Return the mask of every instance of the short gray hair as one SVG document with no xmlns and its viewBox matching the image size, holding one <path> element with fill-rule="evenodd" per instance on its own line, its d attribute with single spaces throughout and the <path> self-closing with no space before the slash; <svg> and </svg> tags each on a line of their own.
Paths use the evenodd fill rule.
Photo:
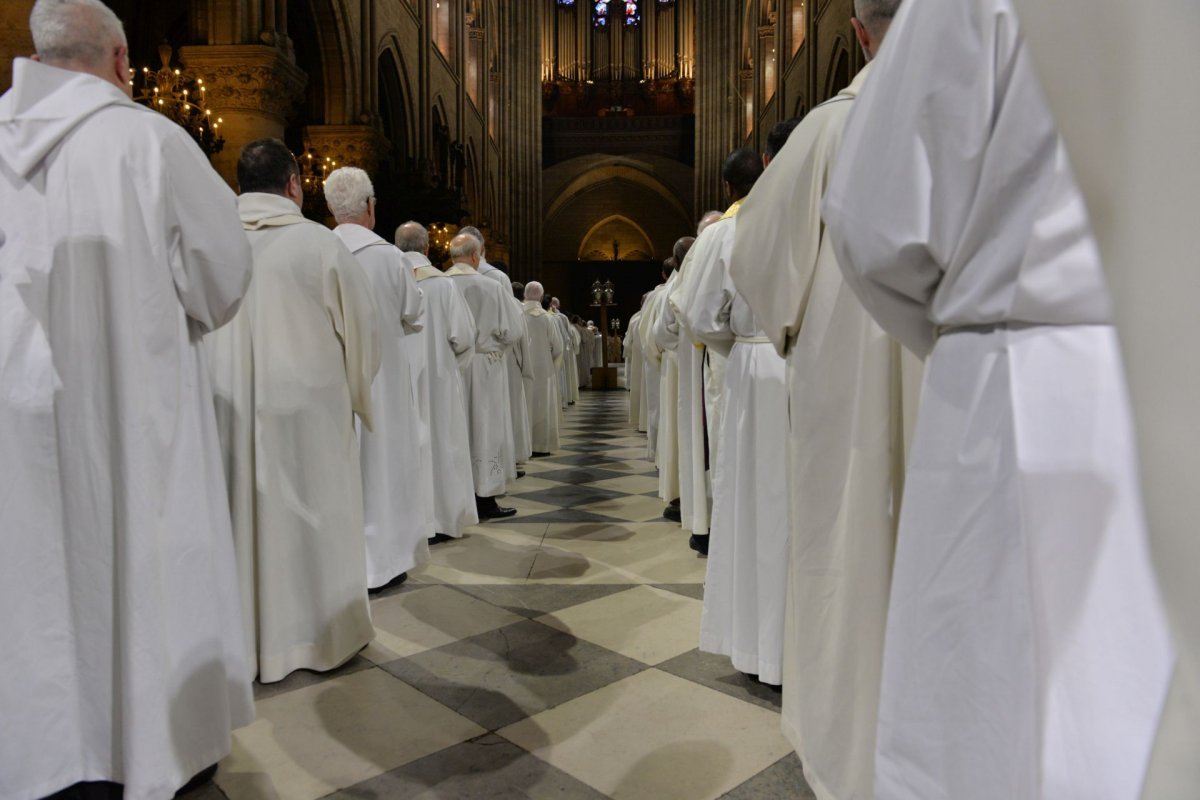
<svg viewBox="0 0 1200 800">
<path fill-rule="evenodd" d="M 425 253 L 429 248 L 429 234 L 427 229 L 417 221 L 410 221 L 404 223 L 397 228 L 395 235 L 395 245 L 403 252 L 412 252 Z"/>
<path fill-rule="evenodd" d="M 525 285 L 524 294 L 524 299 L 528 301 L 541 301 L 545 294 L 543 285 L 539 282 L 535 281 L 531 281 Z"/>
<path fill-rule="evenodd" d="M 467 226 L 459 229 L 459 234 L 466 234 L 471 236 L 478 240 L 481 244 L 485 244 L 483 235 L 479 229 L 473 226 Z"/>
<path fill-rule="evenodd" d="M 854 15 L 872 34 L 877 34 L 888 26 L 899 10 L 902 0 L 854 0 Z"/>
<path fill-rule="evenodd" d="M 345 218 L 360 216 L 368 211 L 370 199 L 374 196 L 373 185 L 367 173 L 362 169 L 355 167 L 342 167 L 333 171 L 324 181 L 324 195 L 330 211 L 336 219 L 340 221 Z"/>
<path fill-rule="evenodd" d="M 460 262 L 469 257 L 482 254 L 483 246 L 481 242 L 469 233 L 459 233 L 451 242 L 449 250 L 451 258 L 456 262 Z"/>
<path fill-rule="evenodd" d="M 98 66 L 112 56 L 111 47 L 115 44 L 126 47 L 127 43 L 122 22 L 111 9 L 99 0 L 37 0 L 30 15 L 29 23 L 36 52 L 43 61 L 50 64 L 73 64 L 92 67 Z"/>
</svg>

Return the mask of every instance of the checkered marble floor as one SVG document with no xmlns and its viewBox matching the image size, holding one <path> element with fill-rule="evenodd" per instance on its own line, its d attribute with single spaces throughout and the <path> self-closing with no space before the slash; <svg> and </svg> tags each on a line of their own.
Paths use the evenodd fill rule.
<svg viewBox="0 0 1200 800">
<path fill-rule="evenodd" d="M 736 673 L 727 660 L 697 652 L 705 562 L 688 549 L 686 534 L 663 518 L 653 465 L 645 461 L 645 439 L 628 425 L 625 392 L 586 393 L 567 416 L 561 451 L 533 461 L 503 502 L 520 510 L 514 519 L 476 526 L 461 540 L 435 546 L 431 563 L 412 573 L 408 582 L 371 600 L 377 639 L 346 666 L 330 674 L 296 673 L 281 683 L 256 687 L 258 720 L 235 734 L 235 752 L 221 764 L 216 783 L 188 796 L 194 800 L 357 798 L 630 800 L 812 798 L 794 753 L 779 732 L 779 694 Z"/>
</svg>

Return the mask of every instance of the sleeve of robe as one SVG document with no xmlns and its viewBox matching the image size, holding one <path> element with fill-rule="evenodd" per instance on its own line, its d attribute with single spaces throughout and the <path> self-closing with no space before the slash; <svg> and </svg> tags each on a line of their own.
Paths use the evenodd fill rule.
<svg viewBox="0 0 1200 800">
<path fill-rule="evenodd" d="M 373 380 L 380 367 L 382 352 L 380 326 L 369 280 L 361 265 L 339 240 L 333 253 L 334 264 L 325 273 L 325 290 L 326 308 L 343 348 L 347 383 L 350 394 L 352 411 L 358 415 L 369 430 L 373 430 L 371 389 Z"/>
<path fill-rule="evenodd" d="M 417 283 L 412 269 L 408 267 L 408 262 L 402 259 L 401 279 L 403 283 L 404 298 L 402 322 L 403 329 L 406 334 L 420 332 L 424 327 L 425 300 L 424 295 Z"/>
<path fill-rule="evenodd" d="M 678 273 L 676 273 L 656 300 L 656 311 L 652 335 L 660 350 L 666 350 L 677 351 L 679 343 L 679 328 L 678 321 L 669 301 L 670 296 L 674 291 L 677 284 Z"/>
<path fill-rule="evenodd" d="M 251 281 L 252 253 L 238 214 L 236 197 L 189 138 L 180 130 L 177 135 L 165 136 L 162 141 L 164 172 L 169 251 L 167 255 L 177 293 L 188 317 L 205 333 L 221 327 L 235 315 Z"/>
<path fill-rule="evenodd" d="M 505 349 L 513 348 L 523 339 L 527 337 L 527 331 L 524 321 L 523 309 L 510 292 L 506 294 L 501 290 L 502 299 L 499 304 L 499 325 L 493 335 L 498 344 Z"/>
<path fill-rule="evenodd" d="M 953 24 L 964 15 L 986 14 L 982 4 L 948 0 L 926 0 L 921 9 L 925 20 L 946 19 L 946 26 L 913 24 L 912 4 L 902 9 L 849 119 L 824 206 L 824 216 L 845 279 L 879 325 L 923 358 L 932 350 L 936 333 L 926 311 L 943 275 L 940 265 L 951 263 L 966 216 L 975 212 L 975 183 L 988 158 L 1003 158 L 1003 143 L 993 143 L 990 134 L 996 112 L 992 100 L 1003 89 L 994 84 L 1008 73 L 996 67 L 1013 62 L 1002 37 L 980 41 L 974 36 L 941 36 L 940 29 L 980 31 L 992 26 Z M 980 58 L 980 48 L 990 54 Z"/>
<path fill-rule="evenodd" d="M 529 357 L 529 352 L 532 346 L 527 320 L 522 308 L 520 323 L 522 334 L 514 344 L 514 350 L 522 378 L 529 380 L 533 379 L 532 361 Z"/>
<path fill-rule="evenodd" d="M 662 357 L 662 348 L 660 348 L 654 335 L 654 330 L 657 324 L 658 314 L 658 303 L 663 292 L 658 291 L 649 298 L 644 307 L 642 319 L 639 328 L 639 335 L 641 339 L 643 356 L 652 363 L 657 364 L 661 363 Z"/>
<path fill-rule="evenodd" d="M 735 290 L 728 274 L 728 247 L 722 246 L 708 250 L 708 257 L 693 261 L 689 268 L 693 273 L 685 285 L 685 292 L 676 296 L 683 322 L 691 333 L 702 343 L 727 357 L 732 349 L 735 337 L 730 326 L 730 317 Z"/>
<path fill-rule="evenodd" d="M 554 323 L 549 326 L 549 334 L 553 364 L 556 369 L 561 366 L 565 350 L 565 346 L 562 337 L 562 335 L 559 324 Z"/>
<path fill-rule="evenodd" d="M 461 368 L 465 368 L 470 362 L 475 352 L 475 345 L 477 334 L 477 329 L 473 315 L 468 305 L 460 292 L 456 290 L 447 293 L 450 298 L 450 306 L 449 323 L 447 327 L 448 339 L 451 348 L 455 355 L 457 365 Z"/>
<path fill-rule="evenodd" d="M 821 217 L 821 201 L 829 180 L 834 145 L 826 127 L 805 122 L 795 132 L 758 181 L 738 213 L 734 247 L 729 268 L 731 281 L 754 312 L 755 317 L 779 354 L 785 357 L 803 322 L 817 265 L 824 228 Z"/>
</svg>

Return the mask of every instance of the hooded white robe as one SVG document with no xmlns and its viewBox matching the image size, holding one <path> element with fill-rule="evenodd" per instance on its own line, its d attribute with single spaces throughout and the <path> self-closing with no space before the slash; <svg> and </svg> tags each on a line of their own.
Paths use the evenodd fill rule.
<svg viewBox="0 0 1200 800">
<path fill-rule="evenodd" d="M 511 301 L 512 297 L 497 280 L 488 279 L 466 264 L 458 263 L 445 272 L 465 300 L 476 326 L 475 349 L 470 361 L 461 371 L 467 412 L 474 492 L 478 497 L 494 497 L 504 493 L 514 460 L 512 449 L 512 418 L 509 412 L 509 392 L 505 354 L 526 335 L 523 316 Z"/>
<path fill-rule="evenodd" d="M 807 779 L 819 798 L 870 800 L 874 795 L 874 758 L 884 639 L 899 501 L 903 487 L 906 423 L 914 423 L 922 366 L 914 356 L 902 357 L 899 345 L 881 330 L 843 280 L 820 217 L 820 205 L 837 156 L 845 121 L 871 67 L 866 68 L 836 98 L 810 112 L 760 178 L 741 209 L 730 274 L 778 352 L 788 356 L 790 416 L 791 557 L 784 657 L 783 729 L 801 757 Z"/>
<path fill-rule="evenodd" d="M 679 478 L 682 526 L 697 535 L 707 535 L 709 531 L 708 480 L 705 449 L 706 423 L 704 368 L 705 353 L 703 344 L 696 342 L 678 320 L 677 310 L 671 301 L 690 265 L 702 251 L 696 251 L 703 241 L 706 247 L 712 247 L 713 235 L 703 238 L 706 229 L 697 239 L 680 268 L 668 282 L 659 301 L 660 309 L 655 324 L 655 337 L 661 347 L 675 351 L 678 361 L 678 409 L 676 418 L 679 443 Z"/>
<path fill-rule="evenodd" d="M 560 449 L 559 430 L 559 420 L 561 409 L 558 394 L 558 369 L 562 362 L 564 349 L 558 327 L 552 315 L 545 311 L 537 301 L 526 301 L 523 305 L 529 337 L 529 343 L 527 355 L 531 378 L 527 384 L 531 421 L 532 452 L 551 453 Z"/>
<path fill-rule="evenodd" d="M 119 781 L 128 800 L 170 797 L 186 781 L 230 752 L 230 730 L 250 723 L 254 716 L 237 595 L 236 568 L 209 380 L 199 336 L 232 318 L 250 280 L 250 253 L 236 215 L 235 198 L 184 131 L 163 116 L 132 103 L 118 87 L 91 76 L 17 58 L 12 89 L 0 98 L 0 449 L 0 608 L 0 737 L 0 797 L 40 798 L 81 781 Z"/>
<path fill-rule="evenodd" d="M 1195 342 L 1200 336 L 1200 319 L 1193 313 L 1200 288 L 1192 226 L 1200 216 L 1200 160 L 1189 155 L 1200 132 L 1200 92 L 1195 91 L 1195 76 L 1200 74 L 1200 50 L 1194 46 L 1195 31 L 1200 28 L 1200 6 L 1191 0 L 1174 0 L 1138 5 L 1136 14 L 1124 14 L 1113 0 L 1058 0 L 1052 4 L 1015 0 L 1023 29 L 1089 206 L 1114 297 L 1117 324 L 1129 374 L 1152 553 L 1180 654 L 1176 674 L 1144 797 L 1156 800 L 1191 800 L 1200 781 L 1200 635 L 1200 580 L 1200 537 L 1195 536 L 1195 520 L 1200 517 L 1200 493 L 1193 491 L 1200 468 L 1200 426 L 1193 424 L 1200 401 L 1200 362 L 1179 358 L 1175 348 L 1162 346 L 1167 341 Z M 1096 47 L 1107 53 L 1103 60 L 1078 57 Z M 1113 108 L 1121 109 L 1120 124 L 1112 124 Z"/>
<path fill-rule="evenodd" d="M 461 369 L 470 365 L 476 341 L 476 327 L 469 307 L 453 281 L 436 268 L 421 253 L 405 253 L 406 258 L 415 266 L 415 277 L 425 299 L 425 327 L 421 335 L 426 350 L 425 375 L 422 390 L 429 413 L 429 424 L 431 433 L 435 531 L 460 539 L 464 527 L 478 523 L 473 481 L 467 410 Z"/>
<path fill-rule="evenodd" d="M 718 446 L 713 449 L 713 533 L 709 546 L 700 634 L 700 650 L 729 656 L 735 668 L 768 684 L 783 685 L 784 618 L 788 576 L 789 498 L 793 489 L 787 479 L 787 450 L 788 400 L 785 362 L 772 348 L 746 301 L 735 290 L 728 274 L 738 220 L 736 207 L 704 230 L 712 244 L 700 250 L 675 298 L 684 326 L 713 353 L 728 354 Z"/>
<path fill-rule="evenodd" d="M 305 219 L 290 198 L 254 192 L 238 197 L 239 212 L 254 253 L 254 277 L 243 306 L 230 325 L 206 337 L 230 498 L 245 623 L 260 682 L 278 682 L 296 669 L 329 670 L 342 664 L 375 637 L 367 602 L 363 493 L 354 414 L 370 428 L 372 417 L 371 385 L 381 363 L 381 333 L 370 280 L 339 238 L 325 227 Z"/>
<path fill-rule="evenodd" d="M 372 384 L 372 431 L 359 426 L 360 460 L 362 471 L 368 588 L 378 588 L 428 560 L 429 512 L 426 502 L 425 464 L 420 447 L 421 432 L 420 405 L 415 394 L 407 336 L 420 332 L 423 301 L 410 267 L 399 250 L 372 231 L 357 224 L 339 224 L 334 231 L 359 262 L 370 281 L 379 318 L 382 347 L 381 367 Z"/>
<path fill-rule="evenodd" d="M 876 765 L 877 798 L 1133 798 L 1140 790 L 1174 658 L 1149 561 L 1136 473 L 1135 445 L 1107 289 L 1086 211 L 1024 46 L 1009 0 L 927 0 L 903 6 L 846 129 L 841 153 L 823 210 L 845 278 L 883 327 L 929 361 L 906 479 L 887 628 Z"/>
</svg>

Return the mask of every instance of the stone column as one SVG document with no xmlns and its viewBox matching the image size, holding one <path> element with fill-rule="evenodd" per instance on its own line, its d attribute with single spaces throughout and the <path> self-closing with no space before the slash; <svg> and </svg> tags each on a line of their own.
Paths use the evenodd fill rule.
<svg viewBox="0 0 1200 800">
<path fill-rule="evenodd" d="M 379 165 L 389 148 L 388 140 L 371 125 L 321 125 L 305 127 L 305 144 L 322 159 L 331 158 L 340 166 L 355 166 L 363 169 L 374 178 Z"/>
<path fill-rule="evenodd" d="M 283 138 L 286 122 L 306 86 L 307 76 L 275 47 L 263 45 L 212 45 L 182 47 L 179 58 L 185 67 L 204 80 L 208 90 L 208 103 L 214 117 L 222 119 L 219 131 L 226 141 L 223 150 L 213 157 L 213 165 L 231 186 L 236 186 L 236 165 L 242 146 L 256 139 L 266 137 Z"/>
<path fill-rule="evenodd" d="M 507 109 L 501 139 L 503 170 L 508 185 L 501 190 L 501 202 L 508 204 L 511 235 L 511 277 L 526 280 L 540 273 L 542 257 L 542 179 L 541 44 L 543 4 L 523 1 L 502 4 L 507 40 L 504 51 L 504 66 L 506 102 Z"/>
</svg>

